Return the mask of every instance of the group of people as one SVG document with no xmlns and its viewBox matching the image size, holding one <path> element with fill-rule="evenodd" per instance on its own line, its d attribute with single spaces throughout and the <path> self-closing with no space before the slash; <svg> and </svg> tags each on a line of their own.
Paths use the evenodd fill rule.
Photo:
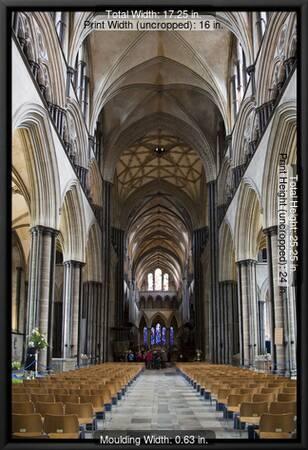
<svg viewBox="0 0 308 450">
<path fill-rule="evenodd" d="M 154 350 L 150 349 L 146 351 L 145 350 L 139 351 L 135 353 L 131 350 L 128 351 L 127 356 L 127 362 L 144 362 L 147 369 L 158 369 L 165 368 L 167 364 L 168 360 L 168 356 L 167 352 L 163 349 L 159 350 L 154 349 Z"/>
</svg>

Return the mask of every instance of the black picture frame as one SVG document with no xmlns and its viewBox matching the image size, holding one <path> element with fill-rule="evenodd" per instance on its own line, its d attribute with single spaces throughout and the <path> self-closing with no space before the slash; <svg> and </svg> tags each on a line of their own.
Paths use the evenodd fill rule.
<svg viewBox="0 0 308 450">
<path fill-rule="evenodd" d="M 306 449 L 308 444 L 307 437 L 307 370 L 306 366 L 307 356 L 307 291 L 307 238 L 308 234 L 307 217 L 307 184 L 308 180 L 307 167 L 308 144 L 307 139 L 307 124 L 308 120 L 307 109 L 308 102 L 307 93 L 307 52 L 308 0 L 282 0 L 258 1 L 238 0 L 232 3 L 227 0 L 217 0 L 209 2 L 194 0 L 193 4 L 186 0 L 168 1 L 168 5 L 164 0 L 140 1 L 117 1 L 99 2 L 91 0 L 63 0 L 59 1 L 37 0 L 28 1 L 20 0 L 0 0 L 0 55 L 1 59 L 0 82 L 0 150 L 1 154 L 0 165 L 0 287 L 1 291 L 0 334 L 1 351 L 0 362 L 0 448 L 9 450 L 18 449 L 28 450 L 43 449 L 91 449 L 99 447 L 97 443 L 84 441 L 74 442 L 52 441 L 9 441 L 10 401 L 10 371 L 11 346 L 10 313 L 10 270 L 11 232 L 10 223 L 11 211 L 10 204 L 11 132 L 10 95 L 11 91 L 10 48 L 10 28 L 9 14 L 12 9 L 75 9 L 125 9 L 129 7 L 154 9 L 163 7 L 165 9 L 184 6 L 190 9 L 216 10 L 221 9 L 235 10 L 248 9 L 280 10 L 297 9 L 300 20 L 298 30 L 299 35 L 300 65 L 298 69 L 298 146 L 300 181 L 299 235 L 301 244 L 300 255 L 301 263 L 299 268 L 298 289 L 298 331 L 299 393 L 300 405 L 298 419 L 300 429 L 299 438 L 293 441 L 252 442 L 237 440 L 218 440 L 213 444 L 216 449 L 247 449 L 251 448 L 274 449 Z M 133 448 L 128 444 L 125 448 Z"/>
</svg>

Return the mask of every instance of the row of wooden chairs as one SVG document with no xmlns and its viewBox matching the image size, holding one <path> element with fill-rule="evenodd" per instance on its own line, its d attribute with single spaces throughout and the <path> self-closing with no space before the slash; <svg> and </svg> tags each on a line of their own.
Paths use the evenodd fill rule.
<svg viewBox="0 0 308 450">
<path fill-rule="evenodd" d="M 116 400 L 143 369 L 143 364 L 111 364 L 107 363 L 89 368 L 84 368 L 31 380 L 25 380 L 21 384 L 13 385 L 12 390 L 13 437 L 18 438 L 23 437 L 58 438 L 80 438 L 80 426 L 92 424 L 92 429 L 96 418 L 102 416 L 107 407 L 111 408 L 111 404 Z"/>
<path fill-rule="evenodd" d="M 243 424 L 256 427 L 255 435 L 261 439 L 271 437 L 278 438 L 290 438 L 296 429 L 296 380 L 291 380 L 287 378 L 270 374 L 260 373 L 241 368 L 221 365 L 180 363 L 177 367 L 194 388 L 211 401 L 216 401 L 216 410 L 221 411 L 226 419 L 231 416 L 235 423 L 239 423 L 240 430 Z"/>
<path fill-rule="evenodd" d="M 95 407 L 93 407 L 93 402 L 85 403 L 67 403 L 57 402 L 53 403 L 47 402 L 39 402 L 35 404 L 31 402 L 25 402 L 21 403 L 12 403 L 12 410 L 13 414 L 22 414 L 24 415 L 37 413 L 41 414 L 43 420 L 46 415 L 67 415 L 74 414 L 78 416 L 79 425 L 83 425 L 92 423 L 96 416 L 95 413 Z M 100 407 L 100 412 L 102 412 L 103 407 Z"/>
<path fill-rule="evenodd" d="M 80 436 L 80 428 L 78 418 L 76 414 L 64 415 L 45 415 L 44 420 L 42 420 L 41 414 L 37 413 L 31 414 L 13 414 L 12 419 L 12 433 L 14 438 L 40 438 L 63 439 L 78 439 Z"/>
</svg>

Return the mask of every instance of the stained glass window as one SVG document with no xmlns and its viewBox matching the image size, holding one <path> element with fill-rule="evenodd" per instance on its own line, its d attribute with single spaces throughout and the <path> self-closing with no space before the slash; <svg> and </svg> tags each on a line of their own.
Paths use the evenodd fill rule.
<svg viewBox="0 0 308 450">
<path fill-rule="evenodd" d="M 158 323 L 157 322 L 156 328 L 156 332 L 155 341 L 157 345 L 161 344 L 161 325 Z"/>
<path fill-rule="evenodd" d="M 148 290 L 151 291 L 152 291 L 154 287 L 153 284 L 153 275 L 154 274 L 150 273 L 148 275 Z"/>
<path fill-rule="evenodd" d="M 151 345 L 154 345 L 155 343 L 155 330 L 153 326 L 151 329 Z"/>
<path fill-rule="evenodd" d="M 162 327 L 161 334 L 161 339 L 162 345 L 166 345 L 166 327 Z"/>
<path fill-rule="evenodd" d="M 170 330 L 170 344 L 171 346 L 174 345 L 174 329 L 171 325 Z"/>
<path fill-rule="evenodd" d="M 164 291 L 168 291 L 169 287 L 169 276 L 166 272 L 163 276 L 163 289 Z"/>
<path fill-rule="evenodd" d="M 162 273 L 161 269 L 157 268 L 155 271 L 155 290 L 162 290 Z"/>
<path fill-rule="evenodd" d="M 145 346 L 147 346 L 147 327 L 144 327 L 143 332 L 143 341 Z"/>
</svg>

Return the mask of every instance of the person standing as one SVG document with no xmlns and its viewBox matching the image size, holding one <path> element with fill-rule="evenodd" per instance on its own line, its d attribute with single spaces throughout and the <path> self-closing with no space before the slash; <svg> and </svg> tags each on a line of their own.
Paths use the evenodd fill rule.
<svg viewBox="0 0 308 450">
<path fill-rule="evenodd" d="M 146 364 L 147 369 L 151 369 L 152 368 L 153 354 L 150 348 L 146 354 L 145 358 Z"/>
</svg>

